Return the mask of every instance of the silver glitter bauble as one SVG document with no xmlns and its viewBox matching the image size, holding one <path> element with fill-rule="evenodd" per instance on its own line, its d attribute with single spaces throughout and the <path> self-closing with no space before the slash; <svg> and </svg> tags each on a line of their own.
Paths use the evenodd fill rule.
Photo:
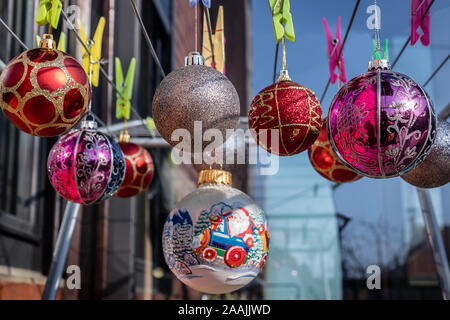
<svg viewBox="0 0 450 320">
<path fill-rule="evenodd" d="M 164 78 L 156 90 L 153 100 L 152 111 L 156 127 L 163 138 L 172 146 L 185 149 L 180 143 L 190 138 L 191 152 L 201 152 L 205 146 L 211 143 L 210 141 L 202 142 L 203 133 L 209 129 L 218 129 L 225 139 L 227 129 L 235 129 L 239 121 L 240 107 L 239 98 L 235 88 L 228 78 L 218 71 L 210 67 L 202 65 L 203 58 L 197 53 L 191 53 L 186 59 L 187 65 L 171 73 Z M 198 137 L 196 136 L 197 149 L 194 149 L 194 121 L 201 121 L 201 130 L 196 130 Z M 175 132 L 176 137 L 172 141 L 172 133 L 177 129 L 185 129 L 190 133 L 190 137 L 185 137 L 182 132 Z"/>
<path fill-rule="evenodd" d="M 213 294 L 221 294 L 230 292 L 241 288 L 258 276 L 264 266 L 269 250 L 269 234 L 267 222 L 262 211 L 250 197 L 241 191 L 230 186 L 232 176 L 224 170 L 205 170 L 200 173 L 199 180 L 199 187 L 176 204 L 175 208 L 170 212 L 163 229 L 163 249 L 165 259 L 171 271 L 186 285 L 201 292 Z"/>
<path fill-rule="evenodd" d="M 450 124 L 444 120 L 438 120 L 437 125 L 437 135 L 434 143 L 431 148 L 430 152 L 423 162 L 406 174 L 405 174 L 400 177 L 407 182 L 417 187 L 424 188 L 434 188 L 442 186 L 450 182 Z"/>
</svg>

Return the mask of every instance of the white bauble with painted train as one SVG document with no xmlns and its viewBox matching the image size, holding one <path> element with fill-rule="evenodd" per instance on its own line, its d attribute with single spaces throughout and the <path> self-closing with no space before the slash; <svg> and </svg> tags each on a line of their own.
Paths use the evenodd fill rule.
<svg viewBox="0 0 450 320">
<path fill-rule="evenodd" d="M 202 170 L 199 176 L 199 187 L 180 201 L 170 213 L 164 226 L 163 237 L 163 249 L 165 258 L 169 267 L 179 280 L 190 287 L 203 293 L 216 294 L 227 293 L 241 288 L 253 280 L 263 268 L 266 260 L 269 248 L 269 235 L 267 222 L 262 211 L 249 196 L 237 189 L 231 187 L 231 174 L 223 170 Z"/>
</svg>

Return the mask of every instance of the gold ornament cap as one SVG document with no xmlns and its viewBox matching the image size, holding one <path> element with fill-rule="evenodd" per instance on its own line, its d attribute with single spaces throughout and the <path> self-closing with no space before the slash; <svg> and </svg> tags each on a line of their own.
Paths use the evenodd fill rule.
<svg viewBox="0 0 450 320">
<path fill-rule="evenodd" d="M 291 81 L 291 78 L 289 77 L 288 70 L 284 70 L 286 69 L 280 71 L 280 75 L 277 81 L 278 82 L 287 81 Z"/>
<path fill-rule="evenodd" d="M 223 184 L 231 186 L 232 184 L 232 174 L 229 172 L 224 170 L 210 169 L 208 170 L 204 170 L 200 171 L 198 179 L 198 185 L 207 184 Z"/>
<path fill-rule="evenodd" d="M 39 47 L 42 48 L 51 49 L 56 50 L 56 43 L 53 38 L 53 35 L 51 34 L 44 34 L 40 42 Z"/>
</svg>

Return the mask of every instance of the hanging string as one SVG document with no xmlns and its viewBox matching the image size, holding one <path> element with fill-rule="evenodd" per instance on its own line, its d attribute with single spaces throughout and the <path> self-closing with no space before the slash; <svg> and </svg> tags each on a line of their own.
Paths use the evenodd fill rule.
<svg viewBox="0 0 450 320">
<path fill-rule="evenodd" d="M 285 71 L 286 71 L 286 52 L 285 43 L 285 39 L 283 36 L 282 43 L 283 48 L 282 57 L 282 70 Z"/>
<path fill-rule="evenodd" d="M 205 14 L 206 14 L 208 31 L 210 45 L 211 49 L 212 59 L 212 66 L 216 67 L 215 60 L 214 48 L 214 44 L 212 38 L 212 27 L 209 9 L 208 7 L 204 6 Z"/>
<path fill-rule="evenodd" d="M 380 50 L 380 31 L 379 27 L 381 23 L 381 21 L 379 21 L 377 6 L 377 2 L 378 1 L 374 0 L 375 18 L 374 39 L 375 38 L 377 52 L 378 51 Z"/>
<path fill-rule="evenodd" d="M 195 4 L 194 9 L 194 24 L 195 32 L 194 30 L 195 38 L 195 51 L 198 52 L 198 32 L 197 11 L 197 4 Z"/>
<path fill-rule="evenodd" d="M 51 19 L 49 23 L 48 34 L 51 34 L 52 27 L 52 23 L 54 16 L 55 6 L 55 2 L 60 0 L 54 0 L 52 1 L 51 14 Z"/>
</svg>

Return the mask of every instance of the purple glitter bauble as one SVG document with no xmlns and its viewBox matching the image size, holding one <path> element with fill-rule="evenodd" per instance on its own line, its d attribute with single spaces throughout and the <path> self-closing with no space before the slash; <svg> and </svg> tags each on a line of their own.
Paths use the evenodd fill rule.
<svg viewBox="0 0 450 320">
<path fill-rule="evenodd" d="M 61 196 L 70 201 L 86 205 L 90 205 L 100 200 L 104 200 L 112 196 L 120 186 L 125 175 L 125 163 L 123 154 L 121 150 L 113 140 L 105 135 L 95 130 L 87 129 L 74 130 L 61 137 L 53 147 L 49 155 L 47 165 L 49 178 L 54 188 Z"/>
<path fill-rule="evenodd" d="M 328 132 L 330 142 L 335 152 L 345 165 L 362 175 L 374 178 L 385 178 L 398 176 L 407 172 L 420 163 L 430 151 L 436 135 L 436 118 L 432 102 L 423 88 L 406 75 L 388 70 L 377 69 L 370 71 L 351 80 L 342 87 L 333 100 L 328 115 Z"/>
</svg>

